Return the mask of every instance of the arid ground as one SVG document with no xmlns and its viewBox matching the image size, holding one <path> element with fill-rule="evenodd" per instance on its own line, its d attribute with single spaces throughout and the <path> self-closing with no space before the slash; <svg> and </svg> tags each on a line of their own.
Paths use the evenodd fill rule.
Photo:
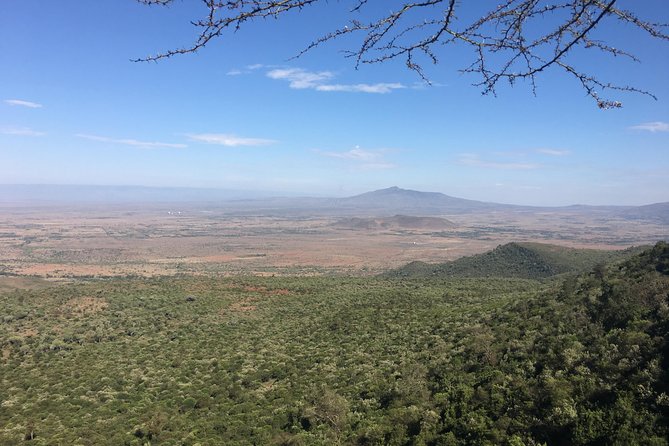
<svg viewBox="0 0 669 446">
<path fill-rule="evenodd" d="M 417 260 L 439 262 L 485 251 L 510 241 L 538 241 L 566 246 L 616 249 L 654 242 L 668 237 L 669 227 L 649 221 L 633 221 L 568 211 L 524 212 L 516 211 L 442 216 L 455 224 L 452 229 L 410 228 L 349 228 L 336 223 L 342 220 L 335 216 L 303 217 L 235 215 L 220 209 L 132 205 L 109 207 L 0 207 L 0 275 L 7 286 L 21 286 L 24 281 L 15 276 L 32 276 L 57 280 L 70 277 L 141 276 L 188 274 L 321 274 L 342 273 L 373 274 Z"/>
</svg>

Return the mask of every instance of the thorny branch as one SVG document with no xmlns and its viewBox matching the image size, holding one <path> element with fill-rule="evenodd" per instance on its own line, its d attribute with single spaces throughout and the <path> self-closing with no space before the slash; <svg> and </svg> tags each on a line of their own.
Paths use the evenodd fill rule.
<svg viewBox="0 0 669 446">
<path fill-rule="evenodd" d="M 396 59 L 404 60 L 406 66 L 428 82 L 423 67 L 424 63 L 438 64 L 444 46 L 459 44 L 471 48 L 474 62 L 460 71 L 480 76 L 475 85 L 482 89 L 483 94 L 495 94 L 501 80 L 514 84 L 518 79 L 528 81 L 535 93 L 537 76 L 550 68 L 560 69 L 578 81 L 588 95 L 603 109 L 617 108 L 622 105 L 619 101 L 602 98 L 599 93 L 608 90 L 640 93 L 655 98 L 651 93 L 632 86 L 608 83 L 579 69 L 567 57 L 578 48 L 597 51 L 614 56 L 620 56 L 639 62 L 633 54 L 595 39 L 592 35 L 598 26 L 615 21 L 639 29 L 654 39 L 669 40 L 669 25 L 641 19 L 634 12 L 616 7 L 617 0 L 504 0 L 493 9 L 484 11 L 476 20 L 460 20 L 456 14 L 462 8 L 457 0 L 385 1 L 386 13 L 374 17 L 370 0 L 340 0 L 350 3 L 351 22 L 312 41 L 297 57 L 325 43 L 344 37 L 360 38 L 358 48 L 344 52 L 346 56 L 355 59 L 355 65 L 381 63 Z M 247 22 L 268 18 L 278 19 L 290 13 L 328 0 L 202 0 L 205 8 L 203 18 L 191 23 L 199 30 L 197 38 L 192 45 L 145 57 L 136 61 L 155 61 L 177 55 L 196 52 L 228 30 L 237 30 Z M 169 5 L 175 0 L 136 0 L 147 5 Z"/>
</svg>

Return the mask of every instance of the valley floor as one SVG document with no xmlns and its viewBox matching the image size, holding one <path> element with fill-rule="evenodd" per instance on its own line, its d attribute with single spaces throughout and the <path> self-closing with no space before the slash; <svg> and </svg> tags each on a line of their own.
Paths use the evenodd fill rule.
<svg viewBox="0 0 669 446">
<path fill-rule="evenodd" d="M 563 246 L 605 249 L 620 249 L 634 245 L 650 244 L 669 237 L 669 226 L 652 221 L 627 220 L 606 215 L 576 213 L 567 211 L 543 212 L 501 212 L 442 216 L 454 225 L 447 229 L 435 227 L 345 227 L 337 217 L 290 217 L 235 215 L 225 211 L 196 208 L 173 209 L 150 207 L 144 208 L 133 207 L 113 208 L 3 208 L 0 218 L 0 288 L 8 275 L 32 276 L 52 279 L 82 277 L 156 276 L 181 274 L 216 275 L 245 274 L 268 275 L 307 275 L 338 274 L 372 275 L 416 261 L 442 262 L 490 250 L 498 245 L 514 241 L 529 241 L 551 243 Z"/>
</svg>

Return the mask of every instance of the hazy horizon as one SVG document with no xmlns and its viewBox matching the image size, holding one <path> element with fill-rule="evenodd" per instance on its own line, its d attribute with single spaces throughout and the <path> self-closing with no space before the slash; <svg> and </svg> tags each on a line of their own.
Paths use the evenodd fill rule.
<svg viewBox="0 0 669 446">
<path fill-rule="evenodd" d="M 74 202 L 81 200 L 88 203 L 97 202 L 103 203 L 107 201 L 121 203 L 128 201 L 137 202 L 142 200 L 145 196 L 109 196 L 99 195 L 107 192 L 122 190 L 133 191 L 142 190 L 149 193 L 154 192 L 158 194 L 145 200 L 149 202 L 194 202 L 265 199 L 274 198 L 345 198 L 395 188 L 405 191 L 428 193 L 437 193 L 460 199 L 492 203 L 536 207 L 597 206 L 610 206 L 631 207 L 658 204 L 667 202 L 619 203 L 614 202 L 606 203 L 572 203 L 560 204 L 522 203 L 504 202 L 453 195 L 447 191 L 431 190 L 418 190 L 396 185 L 391 185 L 369 190 L 362 190 L 346 194 L 328 193 L 311 193 L 307 191 L 283 191 L 203 187 L 159 186 L 150 186 L 131 184 L 119 184 L 115 185 L 103 184 L 4 184 L 0 183 L 0 192 L 7 192 L 7 189 L 17 188 L 18 197 L 9 195 L 0 196 L 0 203 L 25 202 Z M 58 197 L 58 192 L 71 191 L 78 189 L 82 192 L 97 190 L 98 195 Z M 168 196 L 169 192 L 176 193 L 189 193 L 191 194 Z M 49 191 L 42 188 L 54 188 Z"/>
</svg>

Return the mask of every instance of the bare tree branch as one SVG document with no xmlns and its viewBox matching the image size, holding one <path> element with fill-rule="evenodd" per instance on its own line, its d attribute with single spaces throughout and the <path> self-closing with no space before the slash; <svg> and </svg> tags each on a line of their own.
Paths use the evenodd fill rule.
<svg viewBox="0 0 669 446">
<path fill-rule="evenodd" d="M 345 51 L 345 56 L 355 59 L 355 65 L 381 63 L 396 59 L 403 59 L 407 67 L 428 82 L 423 63 L 437 64 L 445 46 L 457 44 L 472 49 L 473 59 L 461 72 L 476 75 L 481 79 L 473 83 L 485 94 L 495 94 L 501 80 L 513 84 L 518 80 L 527 80 L 536 94 L 537 76 L 549 69 L 559 69 L 575 79 L 600 108 L 616 108 L 622 105 L 620 101 L 600 97 L 602 91 L 633 92 L 656 98 L 651 93 L 635 87 L 614 84 L 600 80 L 597 75 L 583 72 L 570 62 L 569 55 L 578 49 L 593 50 L 616 57 L 620 56 L 634 62 L 640 61 L 633 54 L 592 37 L 597 27 L 617 22 L 642 31 L 651 38 L 664 41 L 669 40 L 669 25 L 640 19 L 634 12 L 616 7 L 617 0 L 505 0 L 491 10 L 483 10 L 478 19 L 472 21 L 460 20 L 457 14 L 462 8 L 457 0 L 387 1 L 391 11 L 375 17 L 368 0 L 340 0 L 352 3 L 349 11 L 352 17 L 348 24 L 316 38 L 294 57 L 300 56 L 326 43 L 345 37 L 360 37 L 358 48 Z M 235 31 L 252 20 L 271 18 L 279 19 L 287 14 L 318 4 L 327 4 L 327 0 L 203 0 L 203 18 L 192 23 L 198 30 L 198 36 L 190 46 L 170 50 L 135 61 L 156 61 L 177 55 L 197 52 L 229 30 Z M 166 6 L 175 0 L 136 0 L 143 4 Z"/>
</svg>

